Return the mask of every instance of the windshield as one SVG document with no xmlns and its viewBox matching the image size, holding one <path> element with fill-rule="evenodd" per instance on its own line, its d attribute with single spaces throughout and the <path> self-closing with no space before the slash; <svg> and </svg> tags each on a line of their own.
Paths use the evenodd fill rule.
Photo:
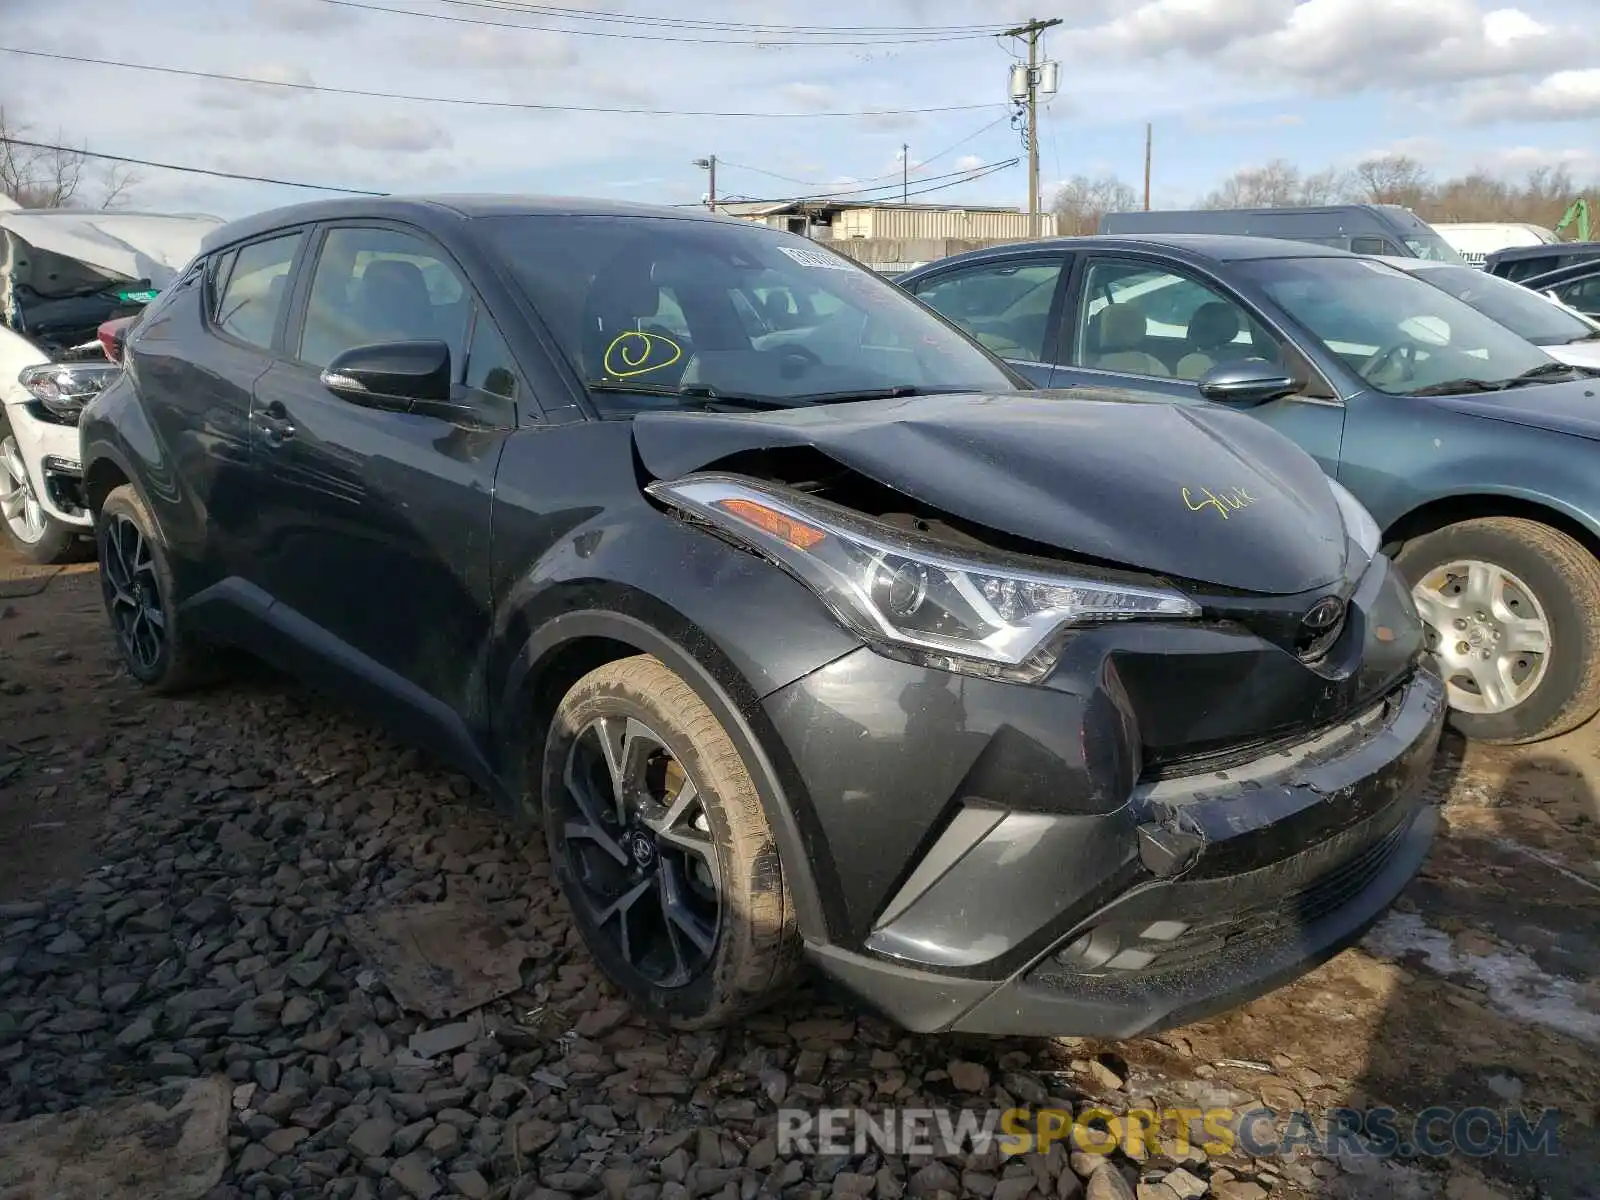
<svg viewBox="0 0 1600 1200">
<path fill-rule="evenodd" d="M 760 226 L 653 217 L 532 215 L 481 219 L 478 224 L 593 392 L 602 411 L 628 412 L 682 402 L 765 400 L 785 406 L 892 392 L 1018 390 L 1002 367 L 888 281 L 800 237 Z"/>
<path fill-rule="evenodd" d="M 1430 230 L 1426 233 L 1414 232 L 1402 235 L 1402 239 L 1413 255 L 1418 258 L 1454 264 L 1466 265 L 1466 260 L 1437 233 Z"/>
<path fill-rule="evenodd" d="M 1520 285 L 1469 267 L 1437 267 L 1418 271 L 1419 278 L 1444 290 L 1536 345 L 1559 345 L 1581 340 L 1600 338 L 1600 327 Z"/>
<path fill-rule="evenodd" d="M 1343 361 L 1369 386 L 1395 395 L 1452 390 L 1447 386 L 1465 380 L 1461 391 L 1481 390 L 1479 384 L 1503 385 L 1540 368 L 1556 365 L 1543 351 L 1509 329 L 1446 292 L 1411 275 L 1373 260 L 1332 258 L 1268 259 L 1236 263 L 1236 270 L 1262 288 L 1268 296 Z"/>
</svg>

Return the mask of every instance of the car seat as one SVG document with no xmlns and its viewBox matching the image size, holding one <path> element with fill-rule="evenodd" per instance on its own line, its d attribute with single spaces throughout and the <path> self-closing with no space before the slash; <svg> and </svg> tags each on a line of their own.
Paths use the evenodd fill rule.
<svg viewBox="0 0 1600 1200">
<path fill-rule="evenodd" d="M 1100 348 L 1092 365 L 1098 369 L 1169 378 L 1172 372 L 1163 361 L 1143 349 L 1147 335 L 1147 322 L 1143 313 L 1132 305 L 1110 303 L 1098 315 L 1098 343 Z"/>
<path fill-rule="evenodd" d="M 436 336 L 433 306 L 422 271 L 416 264 L 401 259 L 381 259 L 368 264 L 361 277 L 356 314 L 375 341 L 428 339 Z"/>
<path fill-rule="evenodd" d="M 1241 355 L 1228 351 L 1243 328 L 1239 313 L 1232 305 L 1222 301 L 1212 301 L 1198 306 L 1191 318 L 1188 330 L 1188 341 L 1192 349 L 1177 362 L 1176 377 L 1186 380 L 1197 380 L 1220 361 L 1228 361 Z"/>
</svg>

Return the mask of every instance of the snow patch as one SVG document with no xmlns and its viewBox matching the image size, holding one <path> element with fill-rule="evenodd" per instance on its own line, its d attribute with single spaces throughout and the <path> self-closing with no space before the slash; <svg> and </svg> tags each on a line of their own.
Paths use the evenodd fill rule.
<svg viewBox="0 0 1600 1200">
<path fill-rule="evenodd" d="M 1363 940 L 1364 949 L 1383 958 L 1399 959 L 1410 953 L 1420 955 L 1426 967 L 1442 975 L 1468 975 L 1482 984 L 1494 1006 L 1523 1021 L 1544 1026 L 1586 1041 L 1600 1043 L 1600 1014 L 1589 1010 L 1579 994 L 1580 984 L 1548 974 L 1523 953 L 1509 949 L 1483 955 L 1457 953 L 1449 935 L 1426 924 L 1417 914 L 1391 912 Z"/>
</svg>

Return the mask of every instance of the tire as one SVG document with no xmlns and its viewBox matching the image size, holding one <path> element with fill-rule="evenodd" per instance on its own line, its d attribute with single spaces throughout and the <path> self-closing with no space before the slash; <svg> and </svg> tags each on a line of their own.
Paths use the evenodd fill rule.
<svg viewBox="0 0 1600 1200">
<path fill-rule="evenodd" d="M 81 560 L 87 557 L 85 542 L 86 530 L 61 521 L 41 512 L 36 536 L 20 514 L 15 520 L 0 513 L 0 525 L 4 526 L 7 542 L 23 557 L 36 564 L 51 565 Z M 13 472 L 20 469 L 26 475 L 19 448 L 8 418 L 0 406 L 0 493 L 10 492 Z M 28 494 L 32 496 L 33 484 L 31 477 L 24 480 Z"/>
<path fill-rule="evenodd" d="M 1405 543 L 1395 562 L 1412 586 L 1451 691 L 1451 725 L 1470 740 L 1518 745 L 1546 739 L 1577 728 L 1600 711 L 1600 562 L 1577 540 L 1540 522 L 1519 518 L 1486 518 L 1460 522 Z M 1452 665 L 1479 655 L 1494 654 L 1493 663 L 1502 662 L 1496 648 L 1515 645 L 1514 634 L 1530 645 L 1525 634 L 1500 625 L 1501 616 L 1542 621 L 1546 630 L 1545 653 L 1506 654 L 1512 673 L 1506 696 L 1514 702 L 1499 707 L 1482 703 L 1452 678 Z M 1494 611 L 1467 602 L 1459 613 L 1430 598 L 1436 593 L 1448 602 L 1471 600 L 1464 594 L 1450 596 L 1449 586 L 1468 587 L 1469 573 L 1449 572 L 1450 566 L 1478 563 L 1503 573 L 1511 582 L 1489 590 L 1502 599 Z M 1491 617 L 1488 626 L 1474 621 L 1479 611 Z M 1447 618 L 1442 624 L 1430 619 L 1430 603 L 1434 615 Z M 1458 670 L 1455 680 L 1468 678 Z"/>
<path fill-rule="evenodd" d="M 753 781 L 729 735 L 686 682 L 653 656 L 639 656 L 608 663 L 578 680 L 557 707 L 544 747 L 539 771 L 542 821 L 554 871 L 588 948 L 605 973 L 649 1016 L 679 1029 L 709 1028 L 729 1022 L 775 999 L 792 977 L 799 960 L 799 937 L 782 864 Z M 644 779 L 650 798 L 613 806 L 602 792 L 617 777 Z M 706 937 L 705 881 L 715 862 L 716 918 Z M 645 818 L 666 825 L 691 784 L 698 799 L 686 802 L 669 836 L 641 823 Z M 668 896 L 680 897 L 676 910 L 694 909 L 680 924 L 665 918 Z M 627 910 L 607 916 L 617 899 L 644 888 Z M 574 828 L 598 828 L 610 838 L 610 847 Z M 639 846 L 654 837 L 653 866 Z M 626 953 L 619 936 L 625 924 L 630 933 Z M 608 739 L 615 757 L 604 756 Z"/>
<path fill-rule="evenodd" d="M 109 492 L 96 519 L 96 534 L 102 593 L 119 651 L 130 674 L 150 689 L 167 694 L 184 691 L 211 681 L 217 673 L 217 658 L 214 650 L 187 631 L 177 600 L 178 594 L 165 543 L 145 503 L 130 485 L 122 485 Z M 141 607 L 145 619 L 141 627 L 129 608 Z M 152 608 L 160 613 L 159 627 L 148 615 Z"/>
</svg>

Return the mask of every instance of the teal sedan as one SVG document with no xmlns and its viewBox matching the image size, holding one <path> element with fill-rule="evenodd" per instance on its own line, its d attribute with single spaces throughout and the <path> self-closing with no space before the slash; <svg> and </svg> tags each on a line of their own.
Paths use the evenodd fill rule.
<svg viewBox="0 0 1600 1200">
<path fill-rule="evenodd" d="M 1454 725 L 1472 739 L 1505 743 L 1536 741 L 1577 727 L 1600 711 L 1600 399 L 1597 383 L 1445 291 L 1379 261 L 1305 243 L 1204 234 L 1074 238 L 999 246 L 938 261 L 896 281 L 1043 388 L 1119 385 L 1166 394 L 1176 401 L 1241 406 L 1296 441 L 1363 502 L 1380 528 L 1386 549 L 1406 574 L 1448 689 Z"/>
</svg>

